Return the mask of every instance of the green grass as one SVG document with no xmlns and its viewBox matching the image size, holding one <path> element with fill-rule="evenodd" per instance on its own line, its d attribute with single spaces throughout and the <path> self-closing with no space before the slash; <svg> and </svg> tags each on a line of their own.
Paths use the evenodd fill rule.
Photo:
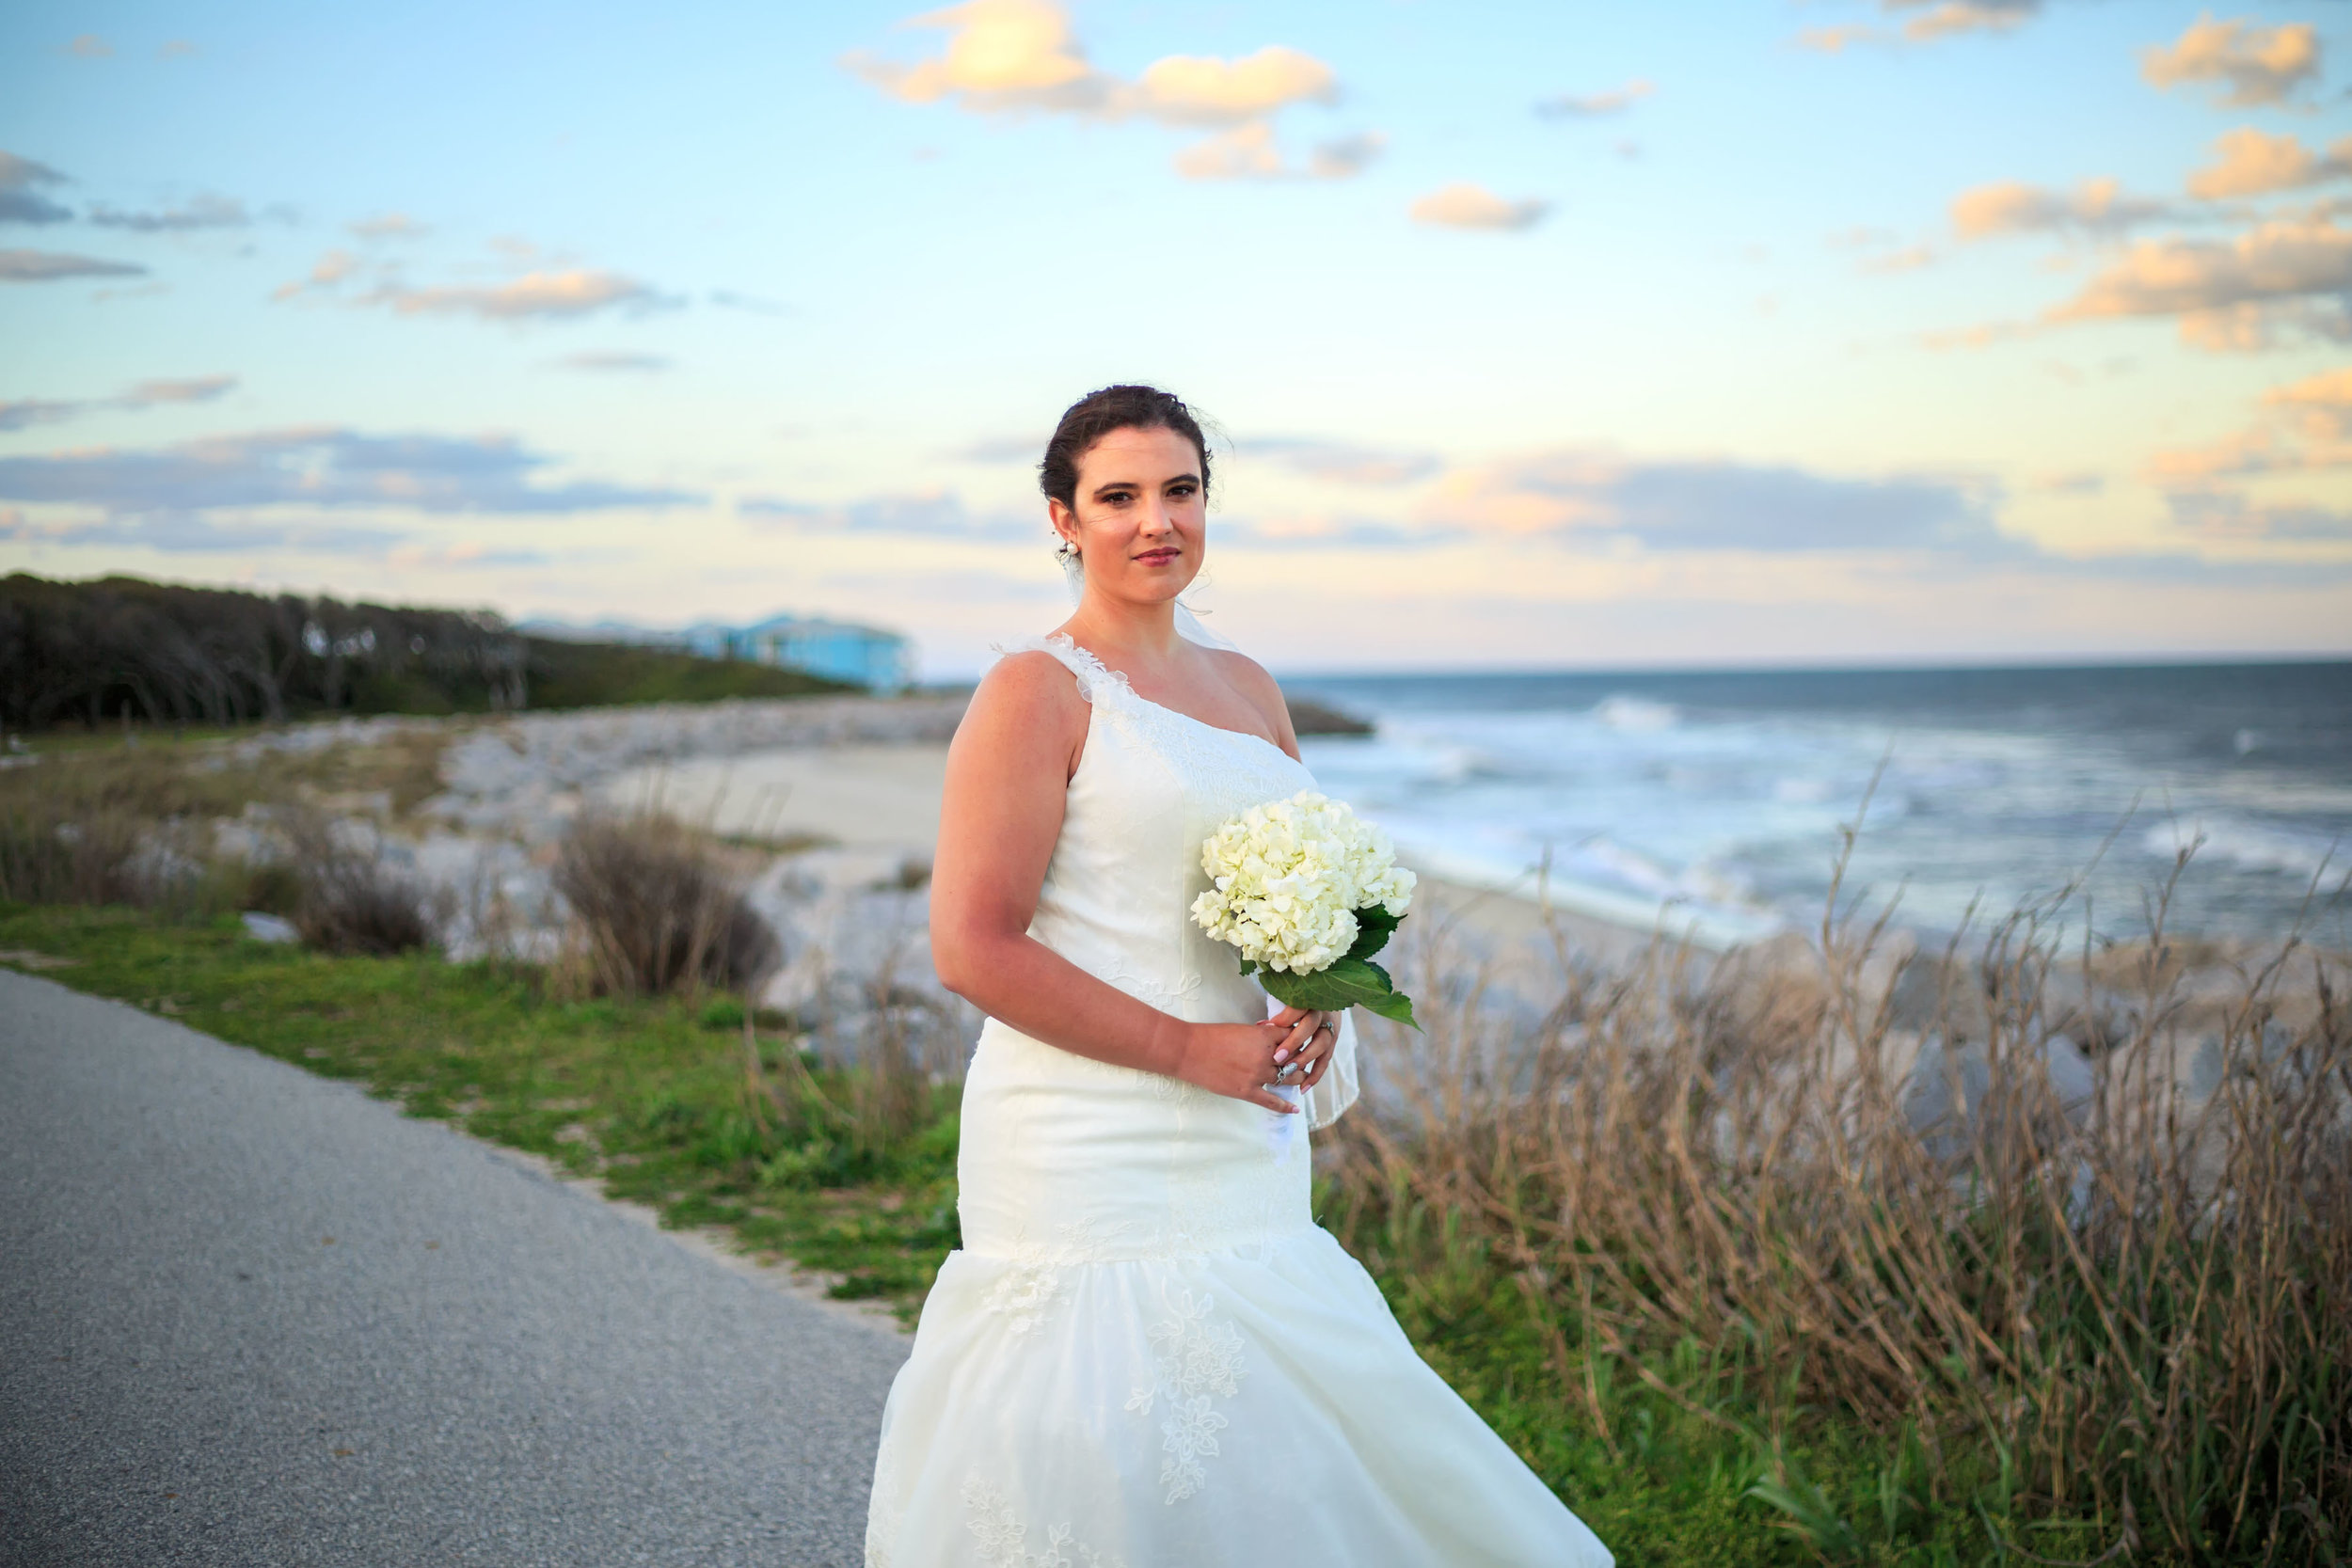
<svg viewBox="0 0 2352 1568">
<path fill-rule="evenodd" d="M 670 1226 L 726 1227 L 752 1255 L 791 1260 L 835 1276 L 834 1294 L 882 1300 L 909 1320 L 958 1235 L 955 1212 L 956 1094 L 943 1088 L 913 1135 L 883 1148 L 862 1144 L 847 1110 L 858 1085 L 837 1070 L 809 1070 L 782 1029 L 756 1032 L 765 1081 L 787 1085 L 786 1113 L 748 1087 L 741 1006 L 731 999 L 562 1002 L 547 997 L 530 974 L 421 955 L 393 959 L 332 958 L 251 941 L 233 919 L 177 926 L 132 910 L 0 905 L 0 949 L 72 960 L 41 973 L 86 992 L 118 998 L 324 1075 L 351 1080 L 403 1107 L 599 1180 L 611 1196 L 654 1206 Z M 1546 1320 L 1512 1275 L 1460 1226 L 1400 1205 L 1372 1206 L 1325 1187 L 1317 1203 L 1365 1260 L 1415 1343 L 1445 1377 L 1629 1563 L 1715 1568 L 1825 1562 L 1940 1565 L 2005 1561 L 1979 1519 L 1949 1509 L 1933 1517 L 1906 1500 L 1920 1493 L 1916 1454 L 1886 1464 L 1883 1444 L 1829 1422 L 1777 1449 L 1736 1389 L 1726 1401 L 1710 1348 L 1689 1341 L 1649 1370 L 1671 1387 L 1707 1391 L 1703 1411 L 1655 1391 L 1633 1370 L 1589 1352 L 1576 1327 Z M 2088 1541 L 2057 1537 L 2034 1544 L 2048 1559 L 2082 1558 Z"/>
<path fill-rule="evenodd" d="M 662 702 L 707 702 L 729 698 L 771 698 L 857 691 L 861 689 L 802 672 L 747 661 L 705 659 L 672 650 L 624 644 L 581 643 L 530 637 L 529 708 L 545 710 Z"/>
</svg>

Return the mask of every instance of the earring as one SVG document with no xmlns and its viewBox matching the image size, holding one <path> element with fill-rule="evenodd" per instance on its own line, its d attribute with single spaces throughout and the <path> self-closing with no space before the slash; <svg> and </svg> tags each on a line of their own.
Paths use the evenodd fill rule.
<svg viewBox="0 0 2352 1568">
<path fill-rule="evenodd" d="M 1081 553 L 1076 545 L 1066 537 L 1057 535 L 1057 541 L 1055 550 L 1056 558 L 1065 563 L 1076 560 Z"/>
</svg>

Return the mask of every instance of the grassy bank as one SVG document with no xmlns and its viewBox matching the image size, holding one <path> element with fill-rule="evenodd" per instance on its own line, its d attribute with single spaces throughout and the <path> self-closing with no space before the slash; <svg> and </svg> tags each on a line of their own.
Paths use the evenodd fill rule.
<svg viewBox="0 0 2352 1568">
<path fill-rule="evenodd" d="M 354 1081 L 400 1106 L 598 1180 L 610 1196 L 652 1206 L 671 1227 L 722 1227 L 747 1254 L 819 1272 L 837 1296 L 882 1300 L 908 1323 L 958 1233 L 955 1214 L 956 1086 L 936 1086 L 892 1134 L 872 1112 L 877 1087 L 860 1074 L 818 1067 L 798 1051 L 785 1021 L 761 1020 L 747 1033 L 740 1006 L 728 997 L 557 1001 L 536 974 L 417 954 L 392 958 L 339 958 L 252 941 L 230 917 L 183 925 L 132 909 L 0 905 L 0 952 L 9 963 L 93 994 L 116 998 L 323 1075 Z M 1612 1450 L 1558 1387 L 1512 1288 L 1472 1243 L 1399 1233 L 1406 1244 L 1372 1249 L 1384 1287 L 1422 1350 L 1631 1562 L 1700 1565 L 1803 1563 L 1813 1559 L 1749 1491 L 1769 1465 L 1737 1443 L 1666 1413 L 1637 1451 Z"/>
<path fill-rule="evenodd" d="M 816 1066 L 785 1020 L 746 1021 L 732 998 L 558 1000 L 540 973 L 413 954 L 394 958 L 339 958 L 252 941 L 233 918 L 178 924 L 147 911 L 0 905 L 0 947 L 10 961 L 91 993 L 117 998 L 319 1073 L 352 1080 L 405 1108 L 596 1180 L 611 1196 L 654 1206 L 670 1226 L 724 1227 L 745 1252 L 821 1272 L 836 1294 L 886 1301 L 909 1320 L 956 1235 L 954 1180 L 956 1089 L 926 1086 L 892 1125 L 876 1110 L 890 1089 L 861 1073 Z M 1593 1338 L 1605 1313 L 1566 1313 L 1531 1279 L 1530 1259 L 1477 1216 L 1420 1191 L 1442 1173 L 1413 1170 L 1394 1145 L 1385 1164 L 1363 1147 L 1327 1150 L 1318 1209 L 1373 1271 L 1416 1344 L 1493 1426 L 1632 1563 L 1725 1565 L 1839 1561 L 1938 1564 L 2015 1561 L 2021 1537 L 2043 1559 L 2081 1560 L 2100 1553 L 2097 1521 L 2034 1528 L 1986 1510 L 2004 1483 L 1999 1453 L 1987 1444 L 1947 1441 L 1932 1453 L 1913 1433 L 1890 1444 L 1867 1423 L 1789 1404 L 1796 1381 L 1762 1367 L 1750 1345 L 1694 1336 L 1601 1353 Z"/>
</svg>

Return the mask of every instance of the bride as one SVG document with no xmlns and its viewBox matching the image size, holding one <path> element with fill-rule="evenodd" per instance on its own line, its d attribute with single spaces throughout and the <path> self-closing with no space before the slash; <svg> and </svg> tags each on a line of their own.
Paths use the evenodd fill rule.
<svg viewBox="0 0 2352 1568">
<path fill-rule="evenodd" d="M 931 905 L 932 949 L 942 981 L 987 1014 L 964 1087 L 959 1174 L 962 1247 L 946 1259 L 885 1409 L 868 1525 L 868 1568 L 1150 1568 L 1221 1564 L 1606 1566 L 1610 1552 L 1417 1356 L 1368 1276 L 1311 1217 L 1308 1128 L 1328 1124 L 1355 1099 L 1354 1037 L 1346 1015 L 1279 1011 L 1190 918 L 1203 840 L 1227 817 L 1311 785 L 1278 685 L 1248 658 L 1182 636 L 1176 601 L 1203 563 L 1210 462 L 1199 425 L 1181 400 L 1148 387 L 1111 387 L 1071 407 L 1047 446 L 1041 476 L 1064 560 L 1084 575 L 1081 604 L 1057 634 L 1010 648 L 979 686 L 950 751 Z"/>
</svg>

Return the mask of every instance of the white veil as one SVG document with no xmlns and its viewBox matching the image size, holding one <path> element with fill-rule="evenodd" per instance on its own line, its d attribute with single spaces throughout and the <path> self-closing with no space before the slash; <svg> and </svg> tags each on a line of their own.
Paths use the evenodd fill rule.
<svg viewBox="0 0 2352 1568">
<path fill-rule="evenodd" d="M 1353 1009 L 1342 1011 L 1328 1066 L 1319 1083 L 1305 1094 L 1302 1112 L 1310 1129 L 1318 1131 L 1336 1121 L 1359 1098 L 1359 1086 Z M 1173 610 L 1178 634 L 1198 645 L 1238 653 L 1236 644 L 1205 626 L 1198 614 L 1179 597 Z M 1083 599 L 1085 578 L 1081 559 L 1073 550 L 1058 556 L 1073 606 Z M 1282 1087 L 1274 1092 L 1299 1104 L 1302 1090 Z M 1279 1012 L 1283 1005 L 1268 997 L 1268 1017 Z M 1284 1117 L 1279 1132 L 1286 1137 L 1291 1118 Z"/>
</svg>

